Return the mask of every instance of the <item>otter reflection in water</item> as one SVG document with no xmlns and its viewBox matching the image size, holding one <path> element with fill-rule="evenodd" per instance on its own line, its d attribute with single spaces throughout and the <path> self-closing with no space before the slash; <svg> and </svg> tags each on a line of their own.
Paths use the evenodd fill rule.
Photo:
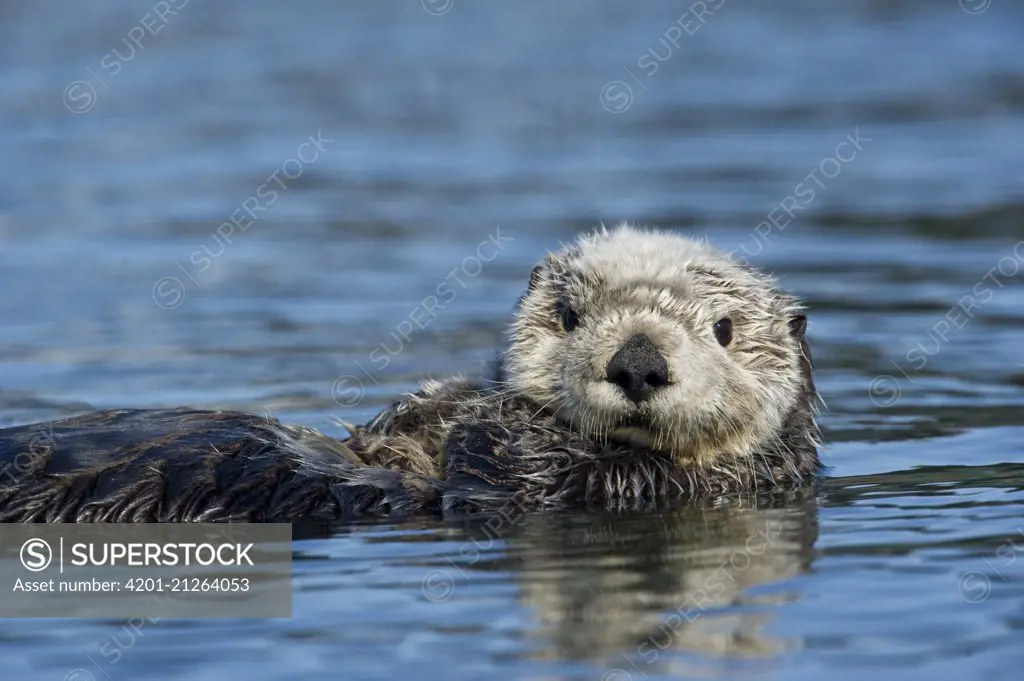
<svg viewBox="0 0 1024 681">
<path fill-rule="evenodd" d="M 540 625 L 532 632 L 537 655 L 547 658 L 587 660 L 629 673 L 634 681 L 667 672 L 683 674 L 730 660 L 768 660 L 801 644 L 766 631 L 779 608 L 797 597 L 784 583 L 809 571 L 818 534 L 817 505 L 813 490 L 805 489 L 776 498 L 772 504 L 691 504 L 658 514 L 597 516 L 530 514 L 504 535 L 506 558 L 477 564 L 470 569 L 509 571 L 519 586 L 521 601 L 535 612 Z M 628 681 L 629 677 L 611 675 L 607 678 Z"/>
<path fill-rule="evenodd" d="M 490 510 L 513 495 L 528 505 L 643 508 L 666 500 L 799 485 L 818 473 L 816 397 L 803 307 L 796 298 L 780 290 L 773 279 L 698 240 L 624 227 L 583 237 L 537 264 L 510 324 L 507 343 L 492 377 L 431 382 L 339 441 L 311 429 L 240 413 L 185 409 L 104 411 L 0 432 L 0 465 L 7 464 L 0 485 L 0 521 L 257 521 L 334 520 L 365 514 L 445 513 Z M 30 453 L 32 440 L 40 431 L 52 434 L 50 446 Z"/>
</svg>

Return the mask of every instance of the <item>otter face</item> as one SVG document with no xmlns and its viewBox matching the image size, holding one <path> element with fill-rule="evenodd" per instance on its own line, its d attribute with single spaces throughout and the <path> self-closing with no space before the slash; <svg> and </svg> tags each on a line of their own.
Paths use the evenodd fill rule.
<svg viewBox="0 0 1024 681">
<path fill-rule="evenodd" d="M 772 278 L 747 267 L 705 243 L 674 235 L 623 227 L 581 238 L 576 245 L 550 255 L 535 269 L 513 321 L 505 360 L 507 388 L 551 411 L 585 437 L 662 451 L 684 464 L 709 467 L 724 457 L 747 457 L 776 437 L 802 393 L 801 342 L 805 322 L 796 299 L 778 290 Z"/>
</svg>

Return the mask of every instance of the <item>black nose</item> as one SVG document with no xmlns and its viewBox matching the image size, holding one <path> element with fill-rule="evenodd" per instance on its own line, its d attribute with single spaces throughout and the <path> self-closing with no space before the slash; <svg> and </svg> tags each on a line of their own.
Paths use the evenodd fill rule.
<svg viewBox="0 0 1024 681">
<path fill-rule="evenodd" d="M 639 402 L 647 398 L 654 389 L 668 384 L 668 367 L 666 361 L 649 338 L 643 334 L 636 334 L 629 339 L 616 353 L 607 365 L 607 381 L 619 385 L 632 401 Z"/>
</svg>

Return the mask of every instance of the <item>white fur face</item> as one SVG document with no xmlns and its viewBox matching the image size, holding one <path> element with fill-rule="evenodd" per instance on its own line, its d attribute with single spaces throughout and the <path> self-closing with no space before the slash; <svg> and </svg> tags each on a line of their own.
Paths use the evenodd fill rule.
<svg viewBox="0 0 1024 681">
<path fill-rule="evenodd" d="M 745 457 L 775 436 L 798 399 L 803 381 L 800 366 L 801 309 L 794 298 L 779 291 L 770 277 L 746 267 L 705 243 L 669 233 L 644 231 L 626 226 L 581 238 L 575 246 L 549 256 L 535 271 L 511 327 L 505 363 L 508 388 L 557 414 L 583 435 L 594 439 L 621 441 L 666 452 L 682 463 L 710 465 L 722 457 Z M 668 382 L 637 403 L 618 385 L 608 380 L 608 362 L 635 334 L 645 334 L 666 362 Z M 724 346 L 714 324 L 727 318 L 732 323 L 731 339 Z"/>
</svg>

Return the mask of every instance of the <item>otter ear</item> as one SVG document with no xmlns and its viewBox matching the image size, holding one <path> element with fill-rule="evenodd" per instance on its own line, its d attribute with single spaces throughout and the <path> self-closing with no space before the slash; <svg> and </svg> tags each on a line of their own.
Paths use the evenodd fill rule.
<svg viewBox="0 0 1024 681">
<path fill-rule="evenodd" d="M 806 334 L 807 320 L 806 315 L 798 315 L 793 317 L 789 321 L 789 327 L 793 336 L 800 340 L 804 339 Z"/>
<path fill-rule="evenodd" d="M 805 315 L 794 315 L 788 322 L 791 334 L 797 339 L 800 351 L 800 360 L 801 372 L 804 378 L 805 390 L 812 395 L 816 395 L 816 389 L 813 377 L 813 364 L 811 352 L 806 336 L 807 319 Z"/>
<path fill-rule="evenodd" d="M 542 277 L 543 269 L 544 269 L 542 265 L 537 265 L 532 269 L 527 290 L 534 291 L 540 282 Z"/>
</svg>

